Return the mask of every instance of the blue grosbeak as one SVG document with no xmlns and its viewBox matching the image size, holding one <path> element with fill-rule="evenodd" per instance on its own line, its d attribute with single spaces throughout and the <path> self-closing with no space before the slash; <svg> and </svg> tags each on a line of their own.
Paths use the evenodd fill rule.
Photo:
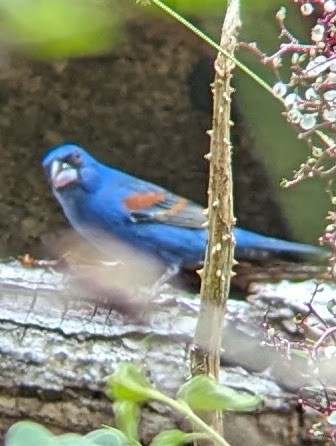
<svg viewBox="0 0 336 446">
<path fill-rule="evenodd" d="M 74 144 L 64 144 L 50 150 L 43 159 L 43 165 L 55 196 L 61 205 L 66 216 L 73 228 L 105 254 L 111 256 L 111 247 L 109 240 L 116 240 L 161 260 L 172 271 L 176 272 L 180 269 L 196 269 L 202 265 L 207 239 L 207 230 L 204 225 L 206 219 L 202 207 L 182 197 L 176 195 L 158 186 L 103 164 L 98 161 L 82 148 Z M 277 239 L 235 227 L 236 248 L 235 255 L 240 258 L 255 256 L 264 257 L 266 253 L 298 255 L 325 255 L 325 251 L 317 247 Z"/>
</svg>

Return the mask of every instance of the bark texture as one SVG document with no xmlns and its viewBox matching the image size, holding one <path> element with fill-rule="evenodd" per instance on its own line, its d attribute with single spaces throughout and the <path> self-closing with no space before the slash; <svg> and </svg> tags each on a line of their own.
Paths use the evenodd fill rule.
<svg viewBox="0 0 336 446">
<path fill-rule="evenodd" d="M 14 262 L 0 266 L 0 397 L 1 429 L 3 433 L 14 421 L 28 418 L 42 423 L 57 431 L 73 431 L 86 432 L 101 425 L 114 422 L 110 403 L 104 393 L 105 378 L 120 361 L 132 361 L 142 367 L 151 381 L 164 392 L 173 395 L 188 375 L 188 352 L 196 322 L 196 316 L 192 309 L 198 309 L 199 300 L 176 292 L 169 295 L 175 299 L 175 305 L 153 304 L 141 321 L 111 310 L 90 292 L 85 293 L 69 273 L 64 274 L 42 269 L 26 269 Z M 279 333 L 296 335 L 292 317 L 299 309 L 304 312 L 304 302 L 309 300 L 312 284 L 294 284 L 292 290 L 286 282 L 278 288 L 269 286 L 260 289 L 257 297 L 251 297 L 252 303 L 229 300 L 224 335 L 231 343 L 221 358 L 220 381 L 235 388 L 255 392 L 264 397 L 266 406 L 259 414 L 231 414 L 227 416 L 226 436 L 228 441 L 237 446 L 247 439 L 251 445 L 260 445 L 272 441 L 289 444 L 297 443 L 305 435 L 300 416 L 297 412 L 297 390 L 304 385 L 318 385 L 321 378 L 325 383 L 334 384 L 334 364 L 326 361 L 320 367 L 320 376 L 314 375 L 314 366 L 310 370 L 301 358 L 287 360 L 285 355 L 273 348 L 261 348 L 260 341 L 264 339 L 263 322 L 267 308 L 270 319 Z M 147 443 L 160 429 L 185 425 L 185 421 L 156 404 L 150 404 L 143 408 L 141 427 L 143 441 Z M 325 299 L 329 299 L 332 290 L 325 289 Z M 321 295 L 317 304 L 326 307 Z M 308 418 L 304 418 L 307 425 L 312 421 Z"/>
</svg>

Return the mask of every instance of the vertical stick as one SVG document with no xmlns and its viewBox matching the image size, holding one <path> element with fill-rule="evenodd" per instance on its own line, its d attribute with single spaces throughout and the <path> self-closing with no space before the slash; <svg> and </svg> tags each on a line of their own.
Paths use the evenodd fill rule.
<svg viewBox="0 0 336 446">
<path fill-rule="evenodd" d="M 223 322 L 232 273 L 233 260 L 235 242 L 233 236 L 233 229 L 235 222 L 233 211 L 232 186 L 232 178 L 230 130 L 232 123 L 230 119 L 231 101 L 231 94 L 233 90 L 230 85 L 234 64 L 230 58 L 219 52 L 215 64 L 216 73 L 214 82 L 212 86 L 214 99 L 212 129 L 209 133 L 211 137 L 210 152 L 204 157 L 210 161 L 210 173 L 208 194 L 209 238 L 205 259 L 204 269 L 200 272 L 202 279 L 200 312 L 194 337 L 194 345 L 191 356 L 191 367 L 192 375 L 201 374 L 212 375 L 218 379 Z M 228 53 L 233 55 L 236 45 L 237 32 L 240 25 L 239 14 L 239 0 L 230 0 L 223 26 L 220 45 Z M 223 436 L 223 423 L 221 410 L 216 412 L 201 414 L 202 419 Z"/>
</svg>

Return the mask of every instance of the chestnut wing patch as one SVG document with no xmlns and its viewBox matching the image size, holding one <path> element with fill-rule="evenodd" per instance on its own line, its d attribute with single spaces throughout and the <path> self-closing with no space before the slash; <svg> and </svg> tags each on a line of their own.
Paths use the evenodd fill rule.
<svg viewBox="0 0 336 446">
<path fill-rule="evenodd" d="M 155 205 L 161 202 L 164 202 L 166 198 L 166 194 L 158 192 L 146 192 L 144 193 L 135 193 L 130 195 L 124 199 L 124 203 L 128 210 L 133 211 L 142 210 L 153 207 Z"/>
<path fill-rule="evenodd" d="M 182 197 L 177 196 L 168 192 L 150 191 L 152 192 L 135 193 L 124 199 L 124 204 L 130 212 L 133 222 L 138 223 L 153 222 L 162 223 L 175 226 L 185 227 L 199 229 L 203 228 L 205 218 L 202 207 L 199 206 Z"/>
</svg>

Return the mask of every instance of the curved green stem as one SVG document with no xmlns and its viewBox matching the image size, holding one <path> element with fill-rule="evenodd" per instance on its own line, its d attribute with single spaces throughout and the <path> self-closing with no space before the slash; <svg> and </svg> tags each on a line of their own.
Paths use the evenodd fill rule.
<svg viewBox="0 0 336 446">
<path fill-rule="evenodd" d="M 187 404 L 182 401 L 175 400 L 163 394 L 158 391 L 153 391 L 150 397 L 158 401 L 171 407 L 181 414 L 188 418 L 192 424 L 206 434 L 211 439 L 215 442 L 220 446 L 230 446 L 230 444 L 215 431 L 200 419 L 192 410 Z"/>
<path fill-rule="evenodd" d="M 151 2 L 161 9 L 166 13 L 190 30 L 200 38 L 207 43 L 212 47 L 223 54 L 234 62 L 236 66 L 244 72 L 250 77 L 257 82 L 260 86 L 266 90 L 274 96 L 272 88 L 260 77 L 241 62 L 231 55 L 215 42 L 208 36 L 188 21 L 175 11 L 166 5 L 160 0 L 151 0 Z"/>
<path fill-rule="evenodd" d="M 283 98 L 275 96 L 271 86 L 267 84 L 264 80 L 251 70 L 245 65 L 230 54 L 222 48 L 208 36 L 179 14 L 160 0 L 151 0 L 151 2 L 191 31 L 200 38 L 207 43 L 212 47 L 223 54 L 234 62 L 236 66 L 240 69 L 274 97 L 278 100 L 283 103 L 284 102 Z M 326 143 L 326 135 L 319 131 L 314 132 L 322 141 Z M 326 145 L 330 146 L 330 141 L 328 141 Z"/>
</svg>

